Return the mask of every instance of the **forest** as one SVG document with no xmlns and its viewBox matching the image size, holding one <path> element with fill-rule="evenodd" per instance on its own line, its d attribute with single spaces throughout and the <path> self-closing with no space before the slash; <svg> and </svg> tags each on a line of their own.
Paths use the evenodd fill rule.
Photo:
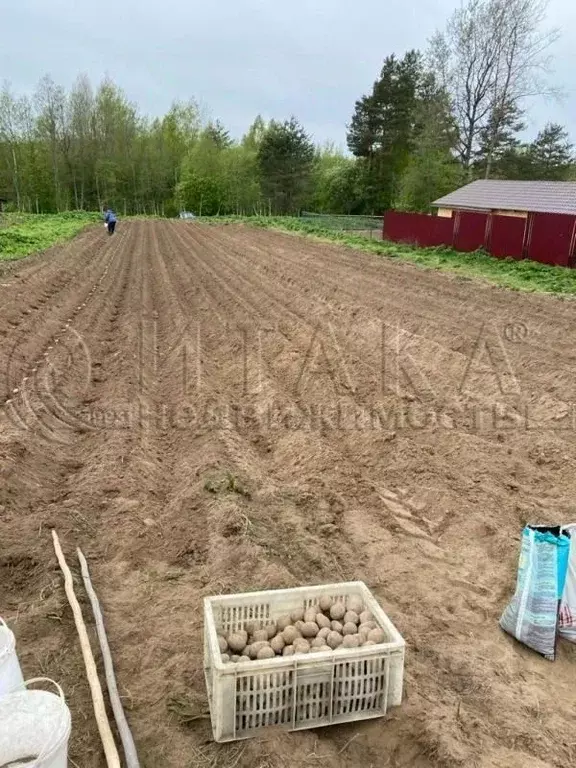
<svg viewBox="0 0 576 768">
<path fill-rule="evenodd" d="M 527 139 L 526 118 L 535 98 L 564 98 L 551 81 L 550 50 L 559 33 L 546 27 L 546 0 L 467 0 L 432 38 L 425 50 L 388 54 L 375 81 L 350 109 L 346 152 L 311 137 L 296 116 L 274 121 L 257 116 L 242 137 L 232 137 L 220 120 L 206 120 L 194 99 L 174 103 L 165 116 L 146 117 L 111 78 L 95 86 L 82 74 L 68 91 L 45 75 L 32 96 L 15 93 L 8 82 L 0 89 L 0 197 L 6 210 L 41 213 L 114 207 L 119 213 L 173 216 L 186 209 L 198 215 L 294 214 L 303 209 L 333 214 L 381 214 L 389 208 L 427 212 L 434 199 L 475 178 L 568 180 L 576 177 L 573 148 L 566 128 L 556 123 L 543 124 L 535 137 Z"/>
</svg>

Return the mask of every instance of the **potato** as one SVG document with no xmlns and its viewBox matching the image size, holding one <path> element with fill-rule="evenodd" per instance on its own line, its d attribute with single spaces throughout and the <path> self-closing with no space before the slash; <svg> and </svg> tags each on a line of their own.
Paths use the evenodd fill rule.
<svg viewBox="0 0 576 768">
<path fill-rule="evenodd" d="M 320 609 L 326 613 L 328 613 L 334 602 L 330 595 L 325 594 L 320 597 L 319 604 Z"/>
<path fill-rule="evenodd" d="M 304 638 L 309 638 L 317 636 L 319 629 L 318 625 L 314 622 L 305 622 L 302 626 L 301 633 Z"/>
<path fill-rule="evenodd" d="M 268 629 L 258 629 L 253 634 L 253 642 L 267 641 L 269 640 Z"/>
<path fill-rule="evenodd" d="M 303 620 L 304 616 L 304 610 L 303 608 L 301 609 L 297 609 L 291 613 L 291 619 L 293 623 Z"/>
<path fill-rule="evenodd" d="M 230 657 L 228 654 L 224 653 L 221 654 L 221 659 L 223 663 L 229 663 L 230 661 Z"/>
<path fill-rule="evenodd" d="M 277 628 L 276 623 L 268 623 L 263 629 L 267 631 L 268 635 L 268 640 L 271 640 L 277 633 Z"/>
<path fill-rule="evenodd" d="M 283 650 L 282 653 L 283 656 L 287 656 L 294 655 L 295 651 L 294 646 L 292 645 L 286 645 Z"/>
<path fill-rule="evenodd" d="M 352 611 L 358 614 L 362 613 L 364 609 L 364 605 L 362 599 L 357 596 L 351 596 L 347 598 L 346 604 L 348 611 Z"/>
<path fill-rule="evenodd" d="M 302 628 L 305 622 L 301 620 L 297 620 L 294 626 L 297 630 L 298 631 L 301 633 Z"/>
<path fill-rule="evenodd" d="M 360 638 L 361 644 L 365 643 L 368 639 L 368 635 L 371 630 L 367 628 L 362 629 L 361 627 L 358 631 L 358 634 Z"/>
<path fill-rule="evenodd" d="M 376 629 L 378 626 L 375 621 L 369 621 L 364 623 L 360 624 L 359 630 L 364 630 L 369 631 L 373 629 Z"/>
<path fill-rule="evenodd" d="M 332 630 L 326 638 L 326 643 L 330 648 L 334 649 L 340 646 L 343 642 L 343 638 L 341 634 Z"/>
<path fill-rule="evenodd" d="M 324 627 L 319 630 L 317 637 L 325 640 L 332 629 L 329 627 Z"/>
<path fill-rule="evenodd" d="M 329 618 L 325 616 L 321 613 L 317 613 L 315 617 L 314 622 L 321 628 L 331 628 L 331 622 Z"/>
<path fill-rule="evenodd" d="M 324 645 L 312 647 L 310 650 L 310 653 L 317 653 L 322 652 L 329 651 L 333 650 L 330 647 L 323 644 Z"/>
<path fill-rule="evenodd" d="M 360 622 L 359 621 L 359 617 L 357 613 L 353 611 L 347 611 L 344 617 L 343 622 L 346 623 L 353 623 L 357 626 Z"/>
<path fill-rule="evenodd" d="M 333 631 L 339 632 L 342 635 L 343 625 L 340 621 L 332 621 L 331 623 L 331 627 Z"/>
<path fill-rule="evenodd" d="M 360 637 L 356 634 L 351 635 L 346 635 L 343 639 L 343 647 L 348 648 L 356 648 L 360 646 Z"/>
<path fill-rule="evenodd" d="M 245 629 L 248 635 L 253 635 L 257 630 L 261 628 L 261 622 L 257 620 L 250 620 L 245 624 Z"/>
<path fill-rule="evenodd" d="M 377 645 L 376 644 L 376 643 L 370 640 L 366 640 L 366 641 L 362 643 L 362 647 L 373 646 Z"/>
<path fill-rule="evenodd" d="M 307 609 L 306 610 L 304 614 L 304 622 L 308 623 L 309 622 L 315 622 L 316 620 L 317 611 L 316 607 L 311 607 Z"/>
<path fill-rule="evenodd" d="M 221 653 L 225 653 L 228 649 L 228 644 L 226 640 L 223 636 L 219 635 L 217 636 L 218 641 L 219 649 Z"/>
<path fill-rule="evenodd" d="M 238 629 L 235 634 L 237 634 L 243 638 L 246 644 L 248 644 L 248 633 L 244 630 Z"/>
<path fill-rule="evenodd" d="M 281 653 L 286 644 L 283 638 L 282 634 L 278 634 L 270 641 L 270 645 L 277 655 Z"/>
<path fill-rule="evenodd" d="M 259 650 L 255 659 L 260 660 L 274 658 L 276 654 L 273 649 L 269 646 L 265 646 Z"/>
<path fill-rule="evenodd" d="M 242 657 L 238 655 L 234 655 L 230 656 L 230 662 L 236 663 L 240 662 L 242 659 Z"/>
<path fill-rule="evenodd" d="M 379 628 L 377 628 L 370 631 L 368 635 L 368 640 L 373 642 L 376 644 L 381 644 L 386 642 L 386 636 L 383 630 Z"/>
<path fill-rule="evenodd" d="M 343 634 L 344 636 L 353 635 L 357 634 L 358 630 L 358 627 L 353 623 L 349 622 L 344 624 L 343 629 Z"/>
<path fill-rule="evenodd" d="M 240 653 L 246 646 L 246 641 L 243 635 L 239 633 L 234 633 L 229 635 L 228 640 L 228 645 L 231 650 L 236 653 Z"/>
<path fill-rule="evenodd" d="M 246 646 L 243 650 L 241 654 L 241 658 L 250 658 L 250 650 L 249 650 L 251 646 Z"/>
<path fill-rule="evenodd" d="M 293 626 L 288 626 L 282 631 L 282 636 L 284 640 L 287 645 L 291 645 L 300 635 L 297 629 Z"/>
<path fill-rule="evenodd" d="M 261 649 L 265 647 L 269 647 L 268 641 L 258 641 L 248 646 L 249 650 L 249 654 L 251 659 L 256 659 L 258 653 Z"/>
<path fill-rule="evenodd" d="M 368 611 L 363 611 L 360 615 L 360 621 L 361 623 L 365 623 L 371 621 L 375 620 L 374 619 L 373 615 Z"/>
<path fill-rule="evenodd" d="M 330 611 L 330 615 L 331 619 L 341 621 L 346 613 L 346 608 L 343 602 L 338 601 L 331 606 Z"/>
<path fill-rule="evenodd" d="M 308 641 L 303 638 L 299 638 L 294 641 L 293 646 L 296 653 L 308 653 L 310 649 L 310 645 Z"/>
<path fill-rule="evenodd" d="M 278 619 L 277 624 L 278 631 L 281 632 L 287 627 L 291 625 L 292 623 L 291 616 L 290 618 L 289 614 Z"/>
</svg>

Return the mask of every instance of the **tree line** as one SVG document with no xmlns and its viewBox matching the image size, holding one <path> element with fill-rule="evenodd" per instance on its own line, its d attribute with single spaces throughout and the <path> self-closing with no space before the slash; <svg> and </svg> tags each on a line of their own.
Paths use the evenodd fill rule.
<svg viewBox="0 0 576 768">
<path fill-rule="evenodd" d="M 99 209 L 107 203 L 122 213 L 150 213 L 171 216 L 184 209 L 199 214 L 292 214 L 303 208 L 326 213 L 379 214 L 390 207 L 426 211 L 434 199 L 475 178 L 567 180 L 576 177 L 573 150 L 566 130 L 558 124 L 544 125 L 532 142 L 522 141 L 530 98 L 558 96 L 549 82 L 548 53 L 558 33 L 545 28 L 546 0 L 468 0 L 453 13 L 444 30 L 435 34 L 426 50 L 388 55 L 372 88 L 356 102 L 347 131 L 347 154 L 330 146 L 317 146 L 296 118 L 266 121 L 259 115 L 241 139 L 233 139 L 220 121 L 206 121 L 194 101 L 174 103 L 166 115 L 152 119 L 144 116 L 117 85 L 107 78 L 94 89 L 86 76 L 80 76 L 69 92 L 46 76 L 31 97 L 14 94 L 7 83 L 0 89 L 0 196 L 15 210 L 37 212 Z"/>
</svg>

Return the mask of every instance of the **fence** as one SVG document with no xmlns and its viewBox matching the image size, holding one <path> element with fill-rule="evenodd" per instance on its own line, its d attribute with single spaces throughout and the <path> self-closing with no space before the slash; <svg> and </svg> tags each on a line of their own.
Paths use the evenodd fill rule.
<svg viewBox="0 0 576 768">
<path fill-rule="evenodd" d="M 321 214 L 302 211 L 300 216 L 317 226 L 336 231 L 348 231 L 374 238 L 380 239 L 383 228 L 384 216 Z"/>
<path fill-rule="evenodd" d="M 421 246 L 445 246 L 466 252 L 482 249 L 494 256 L 502 258 L 508 257 L 518 259 L 526 258 L 550 265 L 574 267 L 576 263 L 576 216 L 560 214 L 530 213 L 527 218 L 464 211 L 455 213 L 451 218 L 393 211 L 388 211 L 384 218 L 383 236 L 386 240 L 409 243 Z"/>
</svg>

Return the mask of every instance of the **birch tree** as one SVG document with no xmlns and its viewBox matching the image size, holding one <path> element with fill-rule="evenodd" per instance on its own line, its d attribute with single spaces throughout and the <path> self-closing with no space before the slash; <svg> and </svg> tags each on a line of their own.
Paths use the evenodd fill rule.
<svg viewBox="0 0 576 768">
<path fill-rule="evenodd" d="M 0 93 L 0 143 L 4 148 L 6 160 L 6 166 L 9 170 L 9 180 L 15 195 L 18 211 L 22 208 L 20 170 L 20 150 L 22 107 L 21 101 L 13 94 L 8 83 L 4 83 Z"/>
<path fill-rule="evenodd" d="M 549 49 L 558 37 L 558 31 L 545 28 L 545 22 L 548 0 L 469 0 L 466 4 L 453 13 L 444 32 L 438 32 L 431 41 L 429 59 L 435 71 L 451 98 L 453 111 L 458 125 L 458 153 L 465 169 L 470 172 L 480 147 L 481 136 L 485 154 L 485 176 L 490 177 L 493 158 L 499 147 L 501 137 L 509 127 L 518 126 L 527 98 L 557 93 L 547 80 L 550 62 Z"/>
</svg>

